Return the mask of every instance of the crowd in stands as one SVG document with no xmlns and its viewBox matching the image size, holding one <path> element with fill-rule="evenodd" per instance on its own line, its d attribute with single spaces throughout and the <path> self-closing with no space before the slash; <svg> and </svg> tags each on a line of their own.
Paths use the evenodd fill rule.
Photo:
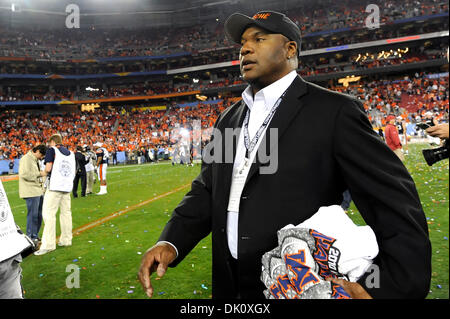
<svg viewBox="0 0 450 319">
<path fill-rule="evenodd" d="M 301 66 L 299 74 L 303 76 L 310 76 L 340 72 L 365 70 L 375 68 L 400 65 L 404 64 L 420 62 L 446 58 L 447 47 L 443 47 L 438 50 L 425 51 L 423 47 L 410 48 L 409 51 L 401 56 L 392 54 L 386 58 L 378 58 L 377 54 L 372 55 L 369 59 L 362 60 L 364 59 L 357 60 L 359 55 L 355 55 L 345 59 L 337 60 L 333 57 L 329 58 L 320 57 L 319 60 L 308 59 L 307 61 L 300 59 Z"/>
<path fill-rule="evenodd" d="M 0 90 L 0 101 L 49 101 L 72 100 L 84 100 L 110 98 L 132 96 L 157 95 L 173 93 L 179 93 L 212 88 L 227 87 L 244 83 L 240 76 L 236 75 L 235 77 L 215 80 L 200 80 L 195 84 L 191 79 L 189 84 L 184 83 L 178 84 L 170 84 L 167 82 L 155 82 L 132 84 L 117 86 L 108 86 L 97 88 L 85 89 L 91 87 L 83 87 L 78 91 L 73 87 L 53 87 L 51 91 L 49 87 L 39 87 L 19 86 L 3 87 L 3 90 Z"/>
<path fill-rule="evenodd" d="M 177 129 L 186 128 L 192 132 L 192 123 L 196 120 L 200 121 L 202 130 L 206 131 L 204 139 L 208 139 L 208 131 L 213 125 L 218 115 L 226 108 L 232 104 L 233 99 L 225 99 L 215 103 L 200 103 L 193 107 L 170 107 L 166 110 L 148 110 L 98 109 L 93 113 L 85 112 L 57 114 L 39 113 L 21 113 L 13 111 L 5 111 L 0 114 L 0 153 L 4 159 L 18 158 L 35 145 L 47 141 L 49 137 L 56 132 L 60 132 L 69 146 L 74 149 L 76 145 L 92 145 L 98 141 L 103 142 L 111 151 L 123 151 L 132 152 L 142 148 L 169 147 L 177 142 Z M 428 111 L 433 112 L 435 118 L 441 121 L 448 121 L 449 90 L 448 85 L 448 76 L 437 78 L 430 78 L 424 73 L 393 80 L 363 80 L 345 87 L 340 84 L 329 87 L 330 89 L 355 96 L 362 101 L 370 121 L 374 127 L 384 127 L 384 120 L 387 114 L 401 115 L 407 122 L 416 123 Z M 404 98 L 415 96 L 417 99 L 413 106 L 405 104 Z"/>
<path fill-rule="evenodd" d="M 63 75 L 109 74 L 111 73 L 134 72 L 149 72 L 157 70 L 162 71 L 198 65 L 205 65 L 220 62 L 227 62 L 239 59 L 238 50 L 234 48 L 216 54 L 212 53 L 198 57 L 194 57 L 190 56 L 187 58 L 180 57 L 168 60 L 157 60 L 160 62 L 153 62 L 142 60 L 131 63 L 90 63 L 86 64 L 72 63 L 67 62 L 62 64 L 44 63 L 46 64 L 32 63 L 10 63 L 6 61 L 0 61 L 0 73 L 9 74 L 31 74 L 50 75 L 54 74 Z M 423 46 L 411 47 L 406 57 L 418 60 L 432 59 L 437 55 L 445 54 L 448 44 L 440 39 L 434 39 L 430 47 L 424 48 Z M 324 68 L 323 64 L 331 64 L 335 65 L 335 63 L 323 62 L 317 61 L 318 56 L 312 56 L 306 64 L 308 68 L 320 66 Z M 388 63 L 392 64 L 409 63 L 406 59 L 396 60 L 391 57 L 387 59 L 379 59 L 377 63 L 384 64 Z M 344 55 L 343 59 L 339 63 L 348 65 L 352 64 L 354 57 Z M 370 67 L 367 63 L 359 62 L 357 68 Z M 322 70 L 322 73 L 326 70 Z"/>
<path fill-rule="evenodd" d="M 377 4 L 380 8 L 380 24 L 392 24 L 395 20 L 406 19 L 419 16 L 426 16 L 448 11 L 448 3 L 437 0 L 424 1 L 416 0 L 392 0 L 380 2 L 378 1 L 359 1 L 351 0 L 337 1 L 329 0 L 327 1 L 318 1 L 303 3 L 302 7 L 287 11 L 287 15 L 296 23 L 301 26 L 303 34 L 307 34 L 327 30 L 332 30 L 344 28 L 357 28 L 362 26 L 368 14 L 366 8 L 368 4 Z"/>
<path fill-rule="evenodd" d="M 190 78 L 182 80 L 167 82 L 148 82 L 118 86 L 102 85 L 92 90 L 86 90 L 87 87 L 64 87 L 55 87 L 21 86 L 1 87 L 0 92 L 0 101 L 48 101 L 71 100 L 79 100 L 109 98 L 131 96 L 164 94 L 185 92 L 213 88 L 227 87 L 231 85 L 242 84 L 243 82 L 239 75 L 230 72 L 227 78 L 217 78 L 213 80 L 199 80 L 195 82 Z M 392 54 L 388 57 L 379 57 L 375 54 L 366 59 L 357 59 L 360 55 L 346 56 L 338 60 L 334 57 L 300 58 L 299 74 L 304 77 L 341 72 L 357 71 L 383 67 L 441 59 L 445 59 L 447 49 L 443 43 L 438 43 L 429 50 L 422 46 L 409 48 L 407 53 L 401 56 Z"/>
<path fill-rule="evenodd" d="M 177 27 L 154 29 L 119 30 L 115 29 L 62 29 L 49 32 L 45 30 L 0 29 L 0 56 L 29 57 L 44 59 L 82 59 L 99 57 L 142 56 L 152 56 L 166 55 L 179 52 L 189 52 L 194 53 L 204 50 L 230 47 L 234 45 L 225 36 L 222 22 L 211 24 L 202 24 L 186 27 Z M 386 29 L 381 32 L 359 33 L 355 32 L 347 33 L 343 36 L 329 37 L 320 41 L 309 41 L 308 36 L 320 31 L 337 30 L 344 28 L 361 29 L 365 28 L 365 19 L 368 14 L 365 10 L 367 5 L 376 1 L 367 1 L 348 0 L 342 1 L 323 0 L 299 4 L 299 7 L 289 10 L 280 10 L 286 12 L 300 27 L 304 36 L 303 50 L 307 50 L 409 35 L 420 33 L 439 31 L 448 29 L 448 24 L 437 24 L 415 30 L 404 28 Z M 435 0 L 389 0 L 380 4 L 380 13 L 381 25 L 387 25 L 397 20 L 448 12 L 448 3 Z M 220 60 L 220 54 L 213 58 Z"/>
<path fill-rule="evenodd" d="M 381 81 L 377 80 L 367 81 L 363 81 L 363 85 L 335 86 L 329 86 L 330 89 L 355 96 L 363 102 L 364 107 L 369 119 L 374 127 L 380 128 L 386 125 L 385 119 L 387 114 L 393 114 L 403 117 L 406 123 L 413 123 L 420 122 L 425 113 L 431 111 L 436 120 L 448 122 L 449 118 L 449 99 L 448 76 L 433 79 L 427 78 L 426 74 L 416 72 L 414 76 L 405 76 L 404 78 L 391 81 Z M 413 99 L 414 104 L 407 104 Z"/>
<path fill-rule="evenodd" d="M 232 101 L 221 101 L 212 105 L 200 104 L 193 108 L 170 108 L 166 110 L 155 111 L 147 110 L 136 110 L 132 111 L 101 109 L 93 113 L 88 112 L 55 114 L 7 111 L 0 113 L 0 152 L 4 159 L 18 158 L 25 153 L 36 144 L 43 143 L 56 131 L 60 132 L 69 147 L 74 150 L 77 145 L 92 145 L 99 141 L 105 144 L 112 153 L 113 150 L 131 152 L 140 148 L 153 146 L 166 147 L 176 143 L 175 129 L 183 127 L 192 131 L 192 123 L 196 120 L 200 121 L 202 129 L 207 129 L 211 127 L 220 112 L 230 105 Z"/>
<path fill-rule="evenodd" d="M 231 47 L 217 52 L 206 52 L 202 54 L 192 55 L 186 53 L 186 56 L 174 58 L 170 57 L 152 60 L 140 59 L 126 63 L 122 61 L 95 63 L 84 63 L 67 61 L 63 63 L 50 63 L 41 61 L 37 63 L 34 61 L 26 61 L 19 63 L 12 63 L 0 60 L 0 74 L 47 74 L 70 75 L 98 74 L 105 73 L 142 72 L 164 71 L 194 66 L 224 62 L 230 61 L 238 59 L 238 51 L 235 47 Z M 1 44 L 0 46 L 0 58 L 1 56 Z"/>
</svg>

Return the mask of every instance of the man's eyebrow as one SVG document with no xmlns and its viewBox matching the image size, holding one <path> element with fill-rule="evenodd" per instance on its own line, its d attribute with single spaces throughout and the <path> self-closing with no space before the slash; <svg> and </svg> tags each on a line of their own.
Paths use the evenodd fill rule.
<svg viewBox="0 0 450 319">
<path fill-rule="evenodd" d="M 250 38 L 255 38 L 255 37 L 268 35 L 271 33 L 264 31 L 260 30 L 262 31 L 257 31 L 253 33 L 252 33 L 247 37 Z M 241 43 L 244 40 L 242 36 L 241 38 Z"/>
</svg>

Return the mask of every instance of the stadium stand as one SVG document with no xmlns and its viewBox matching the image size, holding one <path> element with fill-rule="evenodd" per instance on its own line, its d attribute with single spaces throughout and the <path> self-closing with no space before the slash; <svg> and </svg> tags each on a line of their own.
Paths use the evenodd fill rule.
<svg viewBox="0 0 450 319">
<path fill-rule="evenodd" d="M 0 24 L 0 161 L 16 160 L 34 145 L 47 140 L 49 136 L 57 131 L 61 132 L 73 150 L 79 144 L 91 145 L 99 140 L 104 143 L 110 152 L 126 152 L 128 158 L 141 149 L 171 149 L 179 137 L 179 130 L 186 127 L 192 135 L 192 121 L 201 121 L 203 143 L 209 139 L 208 133 L 219 113 L 237 100 L 246 85 L 239 76 L 238 48 L 227 40 L 223 31 L 223 17 L 234 11 L 254 11 L 236 4 L 216 11 L 217 21 L 211 19 L 200 24 L 188 25 L 181 24 L 119 28 L 111 24 L 87 27 L 76 30 L 61 28 L 41 28 L 22 25 L 12 27 L 6 23 Z M 300 2 L 282 2 L 276 9 L 287 13 L 302 29 L 303 36 L 301 64 L 297 72 L 306 79 L 334 90 L 353 95 L 360 99 L 375 129 L 385 126 L 384 117 L 389 114 L 401 115 L 411 126 L 412 132 L 415 125 L 428 110 L 440 121 L 448 121 L 448 3 L 432 0 L 384 1 L 381 10 L 381 26 L 375 31 L 365 27 L 366 5 L 373 2 L 349 0 L 342 1 L 320 0 L 308 4 L 308 9 Z"/>
</svg>

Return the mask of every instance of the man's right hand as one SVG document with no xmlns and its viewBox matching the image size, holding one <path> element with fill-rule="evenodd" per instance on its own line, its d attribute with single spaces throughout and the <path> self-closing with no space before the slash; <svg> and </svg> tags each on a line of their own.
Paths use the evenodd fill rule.
<svg viewBox="0 0 450 319">
<path fill-rule="evenodd" d="M 152 273 L 156 271 L 158 276 L 161 277 L 165 274 L 169 264 L 176 258 L 176 250 L 170 244 L 166 243 L 159 243 L 147 250 L 142 259 L 140 269 L 138 275 L 142 286 L 147 295 L 151 298 L 153 294 L 153 288 L 151 285 L 150 277 Z"/>
<path fill-rule="evenodd" d="M 435 126 L 429 127 L 431 128 L 426 129 L 426 132 L 430 135 L 434 137 L 438 137 L 442 139 L 448 139 L 449 137 L 449 124 L 447 123 L 443 123 Z"/>
</svg>

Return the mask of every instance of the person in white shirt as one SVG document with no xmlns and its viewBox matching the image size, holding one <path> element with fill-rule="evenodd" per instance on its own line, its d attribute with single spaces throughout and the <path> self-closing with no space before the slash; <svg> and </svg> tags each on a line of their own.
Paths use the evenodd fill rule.
<svg viewBox="0 0 450 319">
<path fill-rule="evenodd" d="M 42 213 L 44 223 L 44 227 L 40 249 L 33 254 L 38 255 L 43 255 L 56 249 L 56 215 L 58 210 L 60 210 L 60 222 L 61 234 L 58 245 L 61 246 L 71 246 L 72 242 L 72 224 L 71 201 L 70 193 L 72 192 L 76 168 L 75 157 L 74 153 L 62 145 L 62 138 L 60 134 L 53 134 L 49 140 L 49 148 L 46 153 L 44 161 L 45 165 L 45 172 L 49 175 L 47 188 L 44 197 Z"/>
<path fill-rule="evenodd" d="M 94 193 L 93 192 L 93 187 L 95 179 L 95 172 L 94 163 L 96 163 L 96 157 L 95 153 L 91 151 L 90 147 L 88 145 L 84 145 L 84 151 L 86 155 L 85 155 L 88 162 L 85 166 L 87 179 L 86 186 L 86 195 Z"/>
</svg>

